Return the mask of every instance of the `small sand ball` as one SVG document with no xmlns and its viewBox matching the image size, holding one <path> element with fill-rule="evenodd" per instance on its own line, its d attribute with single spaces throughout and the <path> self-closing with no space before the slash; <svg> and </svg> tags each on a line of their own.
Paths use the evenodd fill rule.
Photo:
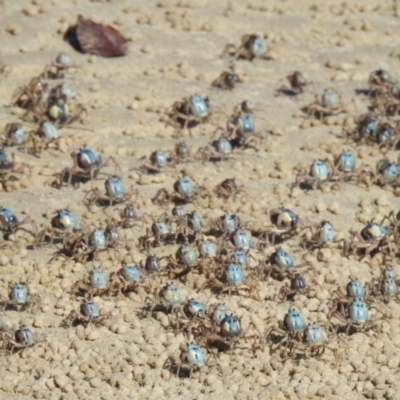
<svg viewBox="0 0 400 400">
<path fill-rule="evenodd" d="M 308 392 L 308 385 L 304 384 L 300 384 L 300 385 L 296 387 L 295 391 L 299 396 L 301 398 L 306 398 L 309 393 Z"/>
<path fill-rule="evenodd" d="M 149 356 L 143 351 L 138 354 L 138 358 L 141 360 L 143 365 L 147 364 L 149 359 Z"/>
<path fill-rule="evenodd" d="M 379 388 L 383 389 L 385 385 L 386 379 L 386 375 L 382 374 L 380 374 L 372 379 L 372 381 L 373 385 Z"/>
<path fill-rule="evenodd" d="M 38 317 L 36 317 L 34 321 L 33 326 L 37 328 L 43 328 L 47 326 L 47 322 L 45 318 L 40 316 Z"/>
<path fill-rule="evenodd" d="M 8 257 L 4 255 L 0 256 L 0 265 L 3 266 L 7 266 L 5 265 L 9 264 L 10 261 Z"/>
<path fill-rule="evenodd" d="M 10 261 L 13 266 L 19 266 L 21 261 L 20 257 L 16 255 L 12 257 Z"/>
<path fill-rule="evenodd" d="M 46 382 L 46 386 L 49 388 L 47 389 L 54 390 L 56 386 L 55 387 L 55 383 L 53 379 L 49 378 Z"/>
<path fill-rule="evenodd" d="M 271 359 L 270 364 L 273 369 L 274 370 L 278 370 L 280 369 L 282 364 L 281 365 L 281 360 L 279 358 L 275 357 Z"/>
<path fill-rule="evenodd" d="M 333 270 L 332 270 L 328 272 L 325 277 L 325 281 L 326 283 L 335 284 L 337 281 L 339 277 L 337 272 Z"/>
<path fill-rule="evenodd" d="M 371 205 L 370 201 L 366 199 L 364 199 L 360 201 L 359 205 L 362 209 L 366 210 L 364 209 L 369 209 Z"/>
<path fill-rule="evenodd" d="M 327 206 L 324 202 L 320 202 L 316 204 L 315 208 L 318 213 L 322 213 L 326 211 L 327 210 Z"/>
<path fill-rule="evenodd" d="M 328 208 L 328 210 L 332 213 L 336 215 L 338 215 L 340 214 L 342 210 L 339 204 L 340 203 L 335 202 L 333 203 Z"/>
<path fill-rule="evenodd" d="M 388 368 L 393 369 L 398 368 L 398 367 L 400 363 L 400 358 L 395 356 L 392 357 L 387 360 L 387 364 Z"/>
<path fill-rule="evenodd" d="M 98 377 L 96 377 L 90 380 L 90 386 L 94 388 L 98 388 L 103 384 L 102 380 Z"/>
<path fill-rule="evenodd" d="M 336 232 L 335 240 L 338 241 L 344 239 L 346 239 L 346 236 L 344 232 L 338 232 L 337 234 Z"/>
<path fill-rule="evenodd" d="M 171 376 L 171 372 L 169 370 L 163 369 L 162 368 L 161 375 L 162 379 L 166 380 L 167 381 L 169 380 Z"/>
<path fill-rule="evenodd" d="M 331 388 L 327 386 L 322 386 L 324 387 L 319 388 L 316 394 L 322 398 L 329 397 L 332 393 L 332 392 Z"/>
<path fill-rule="evenodd" d="M 268 377 L 264 375 L 260 375 L 257 379 L 257 383 L 259 386 L 264 387 L 271 383 L 271 379 Z"/>
<path fill-rule="evenodd" d="M 318 260 L 322 261 L 326 261 L 330 260 L 332 256 L 332 251 L 328 248 L 324 248 L 326 249 L 321 249 L 318 253 Z"/>
<path fill-rule="evenodd" d="M 375 202 L 376 202 L 376 204 L 380 206 L 385 207 L 390 205 L 390 201 L 389 201 L 388 197 L 384 196 L 381 196 L 377 198 Z"/>
<path fill-rule="evenodd" d="M 302 191 L 300 188 L 297 187 L 292 190 L 291 195 L 292 198 L 296 198 L 302 195 L 303 192 Z"/>
<path fill-rule="evenodd" d="M 315 299 L 310 299 L 305 302 L 305 307 L 310 311 L 316 311 L 318 309 L 320 302 L 319 300 L 314 298 Z"/>
<path fill-rule="evenodd" d="M 335 385 L 332 389 L 332 394 L 336 395 L 343 396 L 347 393 L 351 391 L 350 387 L 344 384 L 339 384 L 341 385 Z"/>
<path fill-rule="evenodd" d="M 169 322 L 168 316 L 163 313 L 157 313 L 156 316 L 156 318 L 164 328 L 167 328 L 170 324 L 170 320 Z"/>
<path fill-rule="evenodd" d="M 211 386 L 215 385 L 219 380 L 218 376 L 217 376 L 213 374 L 209 374 L 206 379 L 205 381 L 206 385 Z"/>
<path fill-rule="evenodd" d="M 69 382 L 69 378 L 66 375 L 60 374 L 56 376 L 55 375 L 54 381 L 57 387 L 61 388 L 61 389 L 65 387 Z"/>
<path fill-rule="evenodd" d="M 98 330 L 90 330 L 86 335 L 86 339 L 89 340 L 93 341 L 98 339 L 101 335 L 101 332 Z"/>
<path fill-rule="evenodd" d="M 120 323 L 120 325 L 119 323 L 117 329 L 116 333 L 120 334 L 122 335 L 127 333 L 129 329 L 128 325 Z"/>
</svg>

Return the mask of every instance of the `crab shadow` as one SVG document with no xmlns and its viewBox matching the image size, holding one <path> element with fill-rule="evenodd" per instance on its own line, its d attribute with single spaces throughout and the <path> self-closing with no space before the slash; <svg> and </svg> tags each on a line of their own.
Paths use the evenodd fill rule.
<svg viewBox="0 0 400 400">
<path fill-rule="evenodd" d="M 91 180 L 90 176 L 86 177 L 81 176 L 73 174 L 69 172 L 66 172 L 64 175 L 63 179 L 63 183 L 70 184 L 74 186 L 76 186 L 80 184 L 84 184 L 90 181 Z"/>
<path fill-rule="evenodd" d="M 83 54 L 83 52 L 78 40 L 77 33 L 77 27 L 75 24 L 74 26 L 70 26 L 64 35 L 63 40 L 70 44 L 72 48 L 78 52 Z"/>
<path fill-rule="evenodd" d="M 293 90 L 285 88 L 276 91 L 275 97 L 280 96 L 278 95 L 283 95 L 291 98 L 295 98 L 300 94 Z"/>
<path fill-rule="evenodd" d="M 171 365 L 170 367 L 166 368 L 165 369 L 169 370 L 171 373 L 179 377 L 180 378 L 189 378 L 191 377 L 191 373 L 190 368 L 184 367 L 181 366 L 180 368 L 176 365 Z"/>
</svg>

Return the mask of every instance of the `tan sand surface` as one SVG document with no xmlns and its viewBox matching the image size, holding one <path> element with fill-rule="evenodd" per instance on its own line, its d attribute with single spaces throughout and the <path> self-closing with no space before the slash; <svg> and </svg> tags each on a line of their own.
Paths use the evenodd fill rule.
<svg viewBox="0 0 400 400">
<path fill-rule="evenodd" d="M 247 228 L 259 229 L 270 226 L 268 211 L 284 204 L 306 221 L 316 224 L 326 219 L 332 223 L 339 238 L 350 239 L 350 230 L 360 230 L 371 218 L 380 221 L 392 210 L 399 210 L 398 192 L 390 187 L 324 184 L 323 190 L 301 191 L 288 189 L 297 174 L 295 168 L 307 168 L 314 159 L 333 159 L 344 149 L 352 149 L 358 163 L 374 164 L 384 156 L 377 147 L 347 142 L 342 135 L 342 123 L 352 124 L 356 116 L 367 111 L 368 97 L 355 95 L 356 89 L 367 89 L 369 72 L 382 67 L 397 74 L 399 62 L 400 13 L 389 0 L 342 1 L 280 0 L 211 1 L 207 0 L 87 1 L 5 0 L 0 12 L 0 52 L 3 63 L 12 66 L 9 76 L 0 79 L 0 126 L 19 121 L 21 110 L 10 105 L 13 92 L 36 76 L 61 52 L 66 52 L 80 68 L 66 73 L 65 80 L 89 112 L 82 125 L 78 121 L 61 131 L 60 151 L 48 150 L 39 158 L 9 147 L 5 150 L 32 167 L 32 178 L 24 177 L 0 193 L 0 204 L 12 210 L 20 219 L 29 214 L 41 228 L 47 226 L 56 209 L 66 208 L 93 229 L 104 227 L 111 208 L 86 207 L 81 200 L 92 185 L 53 187 L 54 175 L 72 164 L 69 152 L 84 145 L 105 157 L 114 156 L 121 165 L 123 184 L 140 190 L 134 205 L 147 223 L 121 231 L 123 242 L 118 252 L 104 252 L 85 265 L 60 258 L 50 262 L 56 247 L 27 248 L 32 239 L 21 230 L 2 245 L 0 256 L 0 295 L 7 297 L 9 282 L 28 282 L 33 293 L 41 295 L 42 301 L 35 311 L 3 310 L 2 317 L 9 327 L 28 326 L 43 342 L 22 352 L 0 355 L 0 398 L 5 399 L 226 399 L 400 399 L 400 307 L 397 299 L 370 309 L 370 318 L 381 319 L 379 330 L 353 334 L 330 345 L 338 351 L 339 365 L 335 367 L 333 352 L 328 349 L 320 359 L 285 360 L 264 340 L 265 349 L 252 349 L 251 343 L 241 342 L 235 350 L 213 355 L 203 347 L 207 360 L 219 362 L 222 371 L 211 365 L 192 372 L 192 378 L 178 376 L 162 366 L 169 356 L 179 358 L 179 346 L 188 340 L 181 332 L 173 333 L 163 312 L 143 318 L 139 315 L 148 294 L 146 287 L 157 288 L 169 281 L 166 276 L 151 278 L 137 291 L 121 297 L 107 296 L 93 297 L 103 312 L 112 312 L 112 317 L 99 326 L 60 327 L 72 309 L 79 310 L 82 299 L 70 293 L 71 284 L 84 277 L 94 266 L 100 266 L 110 273 L 119 269 L 122 261 L 136 264 L 148 255 L 137 243 L 151 221 L 170 209 L 152 205 L 151 198 L 163 186 L 171 192 L 174 181 L 183 174 L 210 191 L 225 178 L 233 178 L 247 190 L 226 201 L 216 197 L 198 200 L 187 206 L 188 211 L 198 210 L 208 225 L 224 213 L 238 214 Z M 371 261 L 342 256 L 339 244 L 321 250 L 305 251 L 299 237 L 292 237 L 281 245 L 299 262 L 305 253 L 317 270 L 304 272 L 307 282 L 315 281 L 315 298 L 299 295 L 291 302 L 279 300 L 278 293 L 285 280 L 266 279 L 255 282 L 262 301 L 243 295 L 214 294 L 209 288 L 199 290 L 206 278 L 190 273 L 185 282 L 175 281 L 184 300 L 195 298 L 210 307 L 222 301 L 240 318 L 244 330 L 252 321 L 260 331 L 282 319 L 289 307 L 295 307 L 308 322 L 327 322 L 331 293 L 356 276 L 363 284 L 380 275 L 383 253 L 376 254 Z M 139 159 L 155 150 L 172 150 L 178 141 L 185 140 L 194 151 L 210 143 L 218 126 L 224 126 L 235 105 L 246 99 L 253 101 L 256 130 L 265 137 L 257 149 L 246 149 L 219 163 L 192 161 L 169 168 L 155 176 L 138 173 Z M 70 25 L 74 25 L 78 14 L 118 28 L 130 41 L 127 57 L 108 59 L 77 53 L 62 37 Z M 228 42 L 239 45 L 242 35 L 256 33 L 264 37 L 266 59 L 237 60 L 234 71 L 244 80 L 232 92 L 211 88 L 211 83 L 232 61 L 221 53 Z M 188 131 L 168 125 L 167 109 L 176 101 L 196 93 L 213 98 L 220 110 L 209 121 Z M 326 87 L 334 87 L 341 95 L 347 111 L 322 123 L 300 112 L 302 107 L 313 102 Z M 299 97 L 275 96 L 276 89 L 285 84 L 285 76 L 296 70 L 302 71 L 313 83 Z M 256 260 L 264 260 L 277 246 L 268 245 L 261 251 L 249 250 Z M 178 245 L 167 245 L 149 251 L 160 256 L 174 254 Z M 103 192 L 105 175 L 100 175 L 93 184 Z M 386 157 L 396 162 L 398 153 L 390 149 Z M 33 123 L 24 123 L 25 131 L 36 129 Z M 399 275 L 400 269 L 396 259 L 392 264 Z"/>
</svg>

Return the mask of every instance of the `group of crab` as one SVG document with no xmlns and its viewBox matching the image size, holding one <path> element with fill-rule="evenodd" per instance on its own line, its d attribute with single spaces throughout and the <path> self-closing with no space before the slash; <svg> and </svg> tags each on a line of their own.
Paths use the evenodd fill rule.
<svg viewBox="0 0 400 400">
<path fill-rule="evenodd" d="M 198 212 L 185 213 L 182 205 L 177 205 L 172 210 L 171 216 L 164 215 L 154 221 L 148 235 L 141 239 L 142 246 L 166 246 L 176 243 L 181 244 L 175 255 L 167 256 L 167 262 L 157 270 L 159 276 L 166 276 L 192 286 L 192 291 L 199 292 L 207 288 L 219 297 L 235 295 L 246 296 L 257 301 L 276 300 L 267 296 L 262 298 L 259 292 L 259 283 L 271 278 L 279 281 L 290 279 L 279 290 L 279 301 L 293 301 L 296 295 L 314 296 L 318 285 L 314 280 L 307 285 L 299 270 L 305 267 L 316 273 L 315 268 L 306 258 L 296 266 L 291 255 L 278 246 L 266 259 L 259 253 L 264 247 L 298 237 L 308 250 L 319 250 L 326 246 L 338 246 L 345 257 L 369 258 L 379 252 L 390 258 L 399 246 L 399 234 L 397 216 L 393 213 L 389 216 L 390 224 L 386 227 L 374 221 L 370 222 L 359 232 L 352 232 L 349 240 L 335 241 L 335 233 L 332 226 L 328 221 L 312 224 L 302 220 L 292 211 L 284 207 L 270 210 L 271 227 L 261 230 L 252 230 L 250 224 L 243 224 L 238 216 L 225 214 L 216 220 L 204 221 Z M 252 323 L 253 335 L 239 332 L 228 334 L 225 329 L 234 330 L 229 324 L 207 319 L 206 307 L 193 297 L 183 306 L 178 288 L 174 283 L 169 283 L 153 294 L 153 301 L 149 296 L 144 315 L 158 310 L 169 314 L 171 329 L 180 329 L 198 343 L 204 343 L 208 348 L 215 346 L 220 352 L 225 348 L 233 350 L 239 340 L 254 339 L 253 349 L 263 348 L 266 341 L 271 343 L 271 351 L 280 349 L 282 356 L 289 356 L 293 358 L 314 356 L 321 357 L 328 344 L 356 332 L 365 332 L 371 329 L 380 331 L 383 319 L 370 319 L 367 305 L 371 304 L 387 317 L 385 306 L 391 299 L 398 299 L 398 280 L 392 266 L 385 266 L 380 278 L 375 278 L 363 286 L 357 279 L 351 280 L 347 286 L 345 295 L 340 288 L 332 292 L 329 320 L 336 319 L 336 323 L 307 324 L 297 311 L 291 309 L 279 325 L 269 324 L 263 334 Z M 195 344 L 189 343 L 181 352 L 187 356 Z M 214 306 L 213 319 L 217 308 L 222 309 L 221 305 Z M 338 363 L 336 348 L 333 353 Z M 307 230 L 311 230 L 311 235 L 306 236 Z M 200 287 L 197 282 L 204 282 Z"/>
<path fill-rule="evenodd" d="M 374 167 L 367 165 L 362 165 L 358 172 L 360 183 L 369 186 L 373 184 L 385 187 L 389 187 L 398 188 L 400 184 L 400 179 L 398 171 L 399 167 L 399 159 L 395 160 L 390 160 L 387 155 L 390 150 L 399 150 L 400 132 L 397 117 L 400 110 L 400 106 L 399 85 L 393 75 L 388 71 L 381 69 L 370 72 L 369 81 L 369 89 L 363 92 L 368 96 L 369 101 L 368 112 L 359 116 L 356 121 L 356 124 L 354 128 L 344 127 L 344 135 L 348 142 L 352 141 L 357 144 L 361 143 L 378 148 L 384 157 L 376 163 Z"/>
<path fill-rule="evenodd" d="M 58 129 L 68 126 L 74 122 L 82 119 L 86 113 L 86 110 L 81 103 L 76 102 L 78 96 L 73 94 L 72 90 L 66 82 L 55 84 L 51 83 L 65 77 L 65 73 L 71 69 L 75 69 L 79 67 L 73 64 L 69 55 L 61 52 L 56 59 L 56 61 L 45 67 L 45 71 L 38 76 L 31 79 L 27 85 L 17 88 L 13 95 L 12 102 L 12 106 L 23 110 L 22 121 L 35 123 L 39 124 L 36 130 L 25 134 L 21 123 L 11 123 L 6 126 L 3 139 L 3 145 L 10 146 L 19 146 L 38 155 L 44 149 L 48 148 L 52 143 L 56 143 L 59 138 Z"/>
<path fill-rule="evenodd" d="M 2 347 L 3 351 L 13 352 L 16 350 L 22 350 L 35 345 L 36 343 L 44 341 L 44 338 L 39 337 L 35 337 L 31 329 L 25 326 L 21 326 L 15 329 L 10 327 L 4 322 L 2 317 L 0 315 L 0 337 L 2 340 Z M 27 283 L 9 283 L 8 297 L 0 295 L 0 302 L 2 309 L 6 310 L 11 309 L 19 311 L 31 310 L 35 307 L 39 305 L 41 301 L 41 297 L 37 294 L 32 293 Z"/>
<path fill-rule="evenodd" d="M 325 184 L 331 182 L 339 185 L 346 182 L 368 187 L 375 185 L 397 189 L 400 185 L 399 166 L 399 160 L 390 160 L 387 155 L 390 150 L 399 150 L 400 128 L 397 118 L 400 108 L 400 87 L 393 75 L 386 70 L 380 69 L 371 72 L 368 79 L 369 89 L 357 90 L 357 94 L 363 94 L 369 98 L 368 112 L 345 120 L 342 126 L 343 148 L 348 148 L 335 156 L 334 162 L 327 160 L 315 160 L 311 163 L 308 171 L 299 171 L 292 187 L 299 186 L 305 188 L 320 188 Z M 312 116 L 322 120 L 328 117 L 333 117 L 347 112 L 342 99 L 338 92 L 332 88 L 326 88 L 319 99 L 317 95 L 315 102 L 303 107 L 303 111 Z M 376 147 L 382 154 L 382 158 L 373 166 L 365 163 L 357 166 L 354 154 L 358 147 L 363 144 Z M 303 78 L 301 73 L 297 72 L 287 77 L 290 83 L 291 94 L 300 94 L 309 83 Z M 288 94 L 288 89 L 284 86 L 278 92 Z M 348 121 L 355 120 L 355 125 Z M 354 147 L 354 152 L 348 149 Z"/>
<path fill-rule="evenodd" d="M 31 167 L 25 163 L 17 162 L 14 154 L 8 156 L 4 147 L 15 147 L 20 150 L 40 157 L 44 150 L 51 148 L 58 149 L 60 137 L 59 130 L 83 118 L 86 113 L 86 109 L 76 101 L 77 96 L 73 95 L 70 86 L 66 83 L 53 84 L 54 80 L 63 79 L 67 70 L 79 68 L 73 64 L 69 55 L 61 52 L 54 62 L 50 63 L 39 76 L 33 78 L 25 85 L 17 88 L 12 97 L 11 106 L 18 109 L 17 114 L 21 114 L 22 122 L 12 122 L 7 124 L 1 137 L 0 162 L 0 173 L 1 183 L 4 189 L 8 191 L 7 182 L 16 180 L 28 171 L 30 173 Z M 26 131 L 31 124 L 36 124 L 36 128 Z"/>
<path fill-rule="evenodd" d="M 380 252 L 390 259 L 397 255 L 400 243 L 400 213 L 393 212 L 382 222 L 371 221 L 359 232 L 352 232 L 349 239 L 336 240 L 333 226 L 327 219 L 314 223 L 301 219 L 291 210 L 283 206 L 269 210 L 269 227 L 260 229 L 237 215 L 224 214 L 216 218 L 203 218 L 197 208 L 199 201 L 217 196 L 226 201 L 247 191 L 232 178 L 225 179 L 211 191 L 197 185 L 187 176 L 178 177 L 172 187 L 159 189 L 151 200 L 154 205 L 164 208 L 150 225 L 145 226 L 150 216 L 138 216 L 134 205 L 139 192 L 133 188 L 125 189 L 121 179 L 121 167 L 113 157 L 104 160 L 86 147 L 71 152 L 73 165 L 62 170 L 52 185 L 59 188 L 73 184 L 74 188 L 97 179 L 103 167 L 114 167 L 116 172 L 104 181 L 105 193 L 96 187 L 88 190 L 83 198 L 86 206 L 99 205 L 108 210 L 117 205 L 105 229 L 92 229 L 89 221 L 80 220 L 67 209 L 55 210 L 47 226 L 38 232 L 36 222 L 28 217 L 21 221 L 8 208 L 0 207 L 0 227 L 4 241 L 21 229 L 33 237 L 34 247 L 59 245 L 52 258 L 64 257 L 77 263 L 100 263 L 106 253 L 114 262 L 125 243 L 121 238 L 123 231 L 138 227 L 145 230 L 136 244 L 147 256 L 138 265 L 121 263 L 110 274 L 97 264 L 69 288 L 72 298 L 83 298 L 79 310 L 72 310 L 64 319 L 63 326 L 71 330 L 77 325 L 100 325 L 113 316 L 111 312 L 102 312 L 95 301 L 100 296 L 119 297 L 141 292 L 146 294 L 136 317 L 144 319 L 155 318 L 159 312 L 167 315 L 168 323 L 166 329 L 184 336 L 188 343 L 181 343 L 179 360 L 174 354 L 167 358 L 163 366 L 181 376 L 207 365 L 220 367 L 217 357 L 219 353 L 228 351 L 232 355 L 241 347 L 254 353 L 261 351 L 278 352 L 283 359 L 299 360 L 310 357 L 321 358 L 330 349 L 337 365 L 339 361 L 339 341 L 348 346 L 347 337 L 358 332 L 381 331 L 382 319 L 370 319 L 368 307 L 373 307 L 388 318 L 386 304 L 398 296 L 398 280 L 392 266 L 382 268 L 381 277 L 362 284 L 355 278 L 349 282 L 344 293 L 341 287 L 332 291 L 327 322 L 309 323 L 291 305 L 297 296 L 314 297 L 318 284 L 313 277 L 308 284 L 300 272 L 304 269 L 316 278 L 317 270 L 304 254 L 297 263 L 279 244 L 298 239 L 303 250 L 318 254 L 324 247 L 337 247 L 344 256 L 369 259 Z M 25 137 L 20 123 L 6 125 L 4 146 L 21 146 L 39 154 L 58 138 L 57 129 L 78 121 L 86 111 L 82 105 L 73 102 L 70 89 L 66 84 L 52 86 L 46 81 L 61 78 L 69 68 L 77 68 L 64 53 L 42 73 L 15 93 L 13 105 L 26 110 L 22 119 L 40 124 L 39 130 Z M 227 161 L 231 153 L 251 148 L 257 149 L 263 136 L 255 131 L 253 118 L 254 106 L 246 100 L 239 103 L 227 119 L 225 127 L 218 127 L 216 131 L 223 134 L 208 144 L 193 152 L 185 142 L 178 142 L 172 151 L 157 150 L 137 169 L 144 174 L 156 174 L 183 163 Z M 372 176 L 366 169 L 355 175 L 353 155 L 347 151 L 341 153 L 329 172 L 326 161 L 317 160 L 311 165 L 309 174 L 300 170 L 293 186 L 321 187 L 323 182 L 384 181 L 395 169 L 389 161 L 381 161 L 377 173 Z M 194 94 L 174 103 L 168 112 L 169 123 L 177 129 L 189 129 L 211 122 L 212 112 L 220 110 L 211 99 Z M 231 296 L 246 297 L 260 303 L 269 301 L 288 302 L 288 311 L 280 322 L 272 317 L 263 322 L 262 328 L 251 321 L 250 312 L 239 317 L 223 303 Z M 31 292 L 27 283 L 10 284 L 8 296 L 0 295 L 0 300 L 5 312 L 10 308 L 23 312 L 40 303 L 40 297 Z M 344 109 L 336 89 L 326 89 L 321 98 L 303 109 L 308 115 L 322 119 L 342 113 Z M 252 60 L 267 57 L 261 35 L 244 35 L 240 46 L 228 45 L 224 52 L 238 59 Z M 11 352 L 29 347 L 44 339 L 35 337 L 27 326 L 14 330 L 1 323 L 3 348 Z M 376 72 L 369 77 L 375 112 L 382 112 L 382 103 L 392 95 L 381 73 Z M 299 71 L 287 77 L 290 86 L 277 89 L 279 94 L 299 95 L 310 84 Z M 218 89 L 231 90 L 242 81 L 231 65 L 231 72 L 224 71 L 211 85 Z M 0 172 L 11 175 L 19 172 L 22 167 L 7 159 L 4 152 L 0 154 Z M 261 284 L 283 282 L 278 291 L 278 299 L 261 293 Z M 160 247 L 167 248 L 178 245 L 177 249 L 162 258 L 149 252 Z M 180 285 L 186 285 L 191 295 L 183 302 L 179 289 Z M 206 305 L 195 298 L 204 293 L 212 300 Z M 370 126 L 370 117 L 363 117 L 361 125 Z M 245 330 L 241 321 L 250 319 Z M 273 248 L 266 257 L 264 251 Z M 393 145 L 398 146 L 395 135 Z"/>
</svg>

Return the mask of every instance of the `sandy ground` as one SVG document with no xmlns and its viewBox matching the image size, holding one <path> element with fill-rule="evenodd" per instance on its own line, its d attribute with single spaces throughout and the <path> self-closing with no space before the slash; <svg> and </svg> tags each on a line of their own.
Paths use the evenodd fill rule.
<svg viewBox="0 0 400 400">
<path fill-rule="evenodd" d="M 91 186 L 52 188 L 53 175 L 71 164 L 70 151 L 85 144 L 98 153 L 119 158 L 125 185 L 140 189 L 135 206 L 148 222 L 169 210 L 154 206 L 149 199 L 163 186 L 172 191 L 172 183 L 183 173 L 209 190 L 224 179 L 233 178 L 247 190 L 234 200 L 210 199 L 188 205 L 187 210 L 198 210 L 207 223 L 225 213 L 236 213 L 250 227 L 270 226 L 268 211 L 284 204 L 304 219 L 315 224 L 329 219 L 340 238 L 350 239 L 350 230 L 360 230 L 372 217 L 379 221 L 392 210 L 400 207 L 395 191 L 374 186 L 369 189 L 347 184 L 306 192 L 296 189 L 291 194 L 288 185 L 295 180 L 295 167 L 307 167 L 314 158 L 333 158 L 345 148 L 352 149 L 359 163 L 373 164 L 383 156 L 376 148 L 344 142 L 340 124 L 367 110 L 367 97 L 354 95 L 357 89 L 366 89 L 369 72 L 380 67 L 396 72 L 398 65 L 399 20 L 391 1 L 265 1 L 180 0 L 138 1 L 6 1 L 0 12 L 0 49 L 3 63 L 11 65 L 13 71 L 0 82 L 0 125 L 18 121 L 20 110 L 10 107 L 12 92 L 35 76 L 61 52 L 67 52 L 81 68 L 67 74 L 65 80 L 89 111 L 84 125 L 76 123 L 62 131 L 61 152 L 49 151 L 39 158 L 14 150 L 18 159 L 32 166 L 32 180 L 22 179 L 12 191 L 0 193 L 0 203 L 21 218 L 28 214 L 42 226 L 47 226 L 56 209 L 66 208 L 95 228 L 104 228 L 107 210 L 92 206 L 88 211 L 81 201 Z M 147 256 L 138 246 L 138 237 L 146 231 L 141 227 L 120 232 L 125 241 L 117 257 L 101 254 L 97 260 L 84 265 L 59 259 L 50 263 L 55 247 L 28 250 L 29 235 L 20 232 L 4 244 L 0 255 L 0 294 L 6 296 L 9 282 L 29 282 L 32 292 L 40 295 L 43 301 L 35 312 L 3 311 L 2 318 L 10 327 L 25 325 L 46 342 L 12 355 L 0 356 L 0 391 L 2 399 L 168 398 L 281 399 L 313 398 L 336 399 L 399 399 L 400 333 L 400 309 L 397 301 L 391 301 L 384 312 L 392 317 L 380 322 L 382 332 L 357 333 L 331 346 L 338 349 L 339 365 L 336 369 L 332 352 L 327 350 L 322 358 L 292 361 L 270 353 L 268 344 L 253 353 L 250 344 L 241 343 L 231 356 L 228 352 L 217 355 L 223 374 L 214 366 L 205 366 L 188 378 L 181 378 L 162 367 L 168 356 L 179 357 L 179 346 L 187 340 L 183 334 L 170 332 L 165 314 L 138 318 L 146 296 L 145 287 L 123 298 L 102 296 L 93 298 L 101 309 L 114 315 L 100 327 L 59 327 L 71 310 L 80 308 L 81 300 L 70 293 L 71 285 L 98 264 L 109 272 L 118 270 L 122 261 L 136 263 Z M 357 276 L 363 284 L 379 274 L 382 257 L 380 253 L 369 263 L 343 257 L 336 244 L 322 251 L 306 254 L 317 270 L 303 274 L 308 282 L 315 278 L 315 298 L 299 295 L 293 303 L 279 301 L 277 294 L 284 283 L 271 279 L 256 283 L 263 301 L 236 295 L 215 295 L 208 289 L 198 290 L 205 278 L 190 275 L 185 283 L 175 282 L 185 300 L 194 297 L 209 307 L 223 301 L 240 319 L 245 329 L 251 321 L 263 332 L 268 323 L 277 323 L 292 305 L 309 321 L 326 322 L 331 292 Z M 139 159 L 157 149 L 170 150 L 178 140 L 185 140 L 194 150 L 209 143 L 217 126 L 224 126 L 234 106 L 246 98 L 255 103 L 255 127 L 265 138 L 257 151 L 249 149 L 219 163 L 192 162 L 178 165 L 152 177 L 138 173 Z M 130 40 L 127 57 L 103 59 L 75 52 L 62 38 L 68 26 L 75 23 L 78 14 L 115 26 Z M 244 81 L 231 92 L 211 88 L 211 82 L 229 65 L 229 59 L 219 57 L 228 42 L 239 44 L 242 35 L 252 33 L 265 36 L 267 59 L 236 62 L 236 71 Z M 188 132 L 166 125 L 166 111 L 173 102 L 195 93 L 213 98 L 223 112 Z M 322 124 L 299 111 L 327 87 L 334 87 L 342 96 L 347 112 Z M 315 85 L 298 97 L 275 96 L 275 91 L 295 69 L 303 72 Z M 282 244 L 298 262 L 304 254 L 300 238 L 295 237 Z M 166 246 L 151 251 L 159 255 L 173 254 L 178 246 Z M 269 244 L 263 254 L 250 250 L 258 261 L 274 251 Z M 383 307 L 371 310 L 371 318 L 383 319 Z M 149 281 L 154 289 L 168 280 L 160 277 Z M 94 182 L 103 191 L 103 175 Z M 397 154 L 392 151 L 387 156 L 395 162 Z M 35 126 L 24 124 L 27 131 Z"/>
</svg>

